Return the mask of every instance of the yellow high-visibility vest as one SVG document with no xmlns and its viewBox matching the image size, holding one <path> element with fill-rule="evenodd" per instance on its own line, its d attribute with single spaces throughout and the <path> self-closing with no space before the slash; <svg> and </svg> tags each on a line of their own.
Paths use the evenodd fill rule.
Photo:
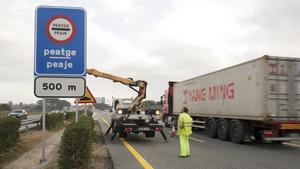
<svg viewBox="0 0 300 169">
<path fill-rule="evenodd" d="M 183 112 L 181 113 L 180 114 L 178 120 L 178 134 L 180 134 L 188 136 L 192 134 L 192 126 L 193 120 L 190 115 L 184 112 Z"/>
</svg>

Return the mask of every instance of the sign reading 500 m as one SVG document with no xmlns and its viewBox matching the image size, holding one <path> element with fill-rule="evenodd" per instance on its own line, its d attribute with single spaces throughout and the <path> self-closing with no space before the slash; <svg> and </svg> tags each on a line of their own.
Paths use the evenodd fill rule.
<svg viewBox="0 0 300 169">
<path fill-rule="evenodd" d="M 85 76 L 86 74 L 86 13 L 84 9 L 80 8 L 50 7 L 45 6 L 41 6 L 36 9 L 35 30 L 35 70 L 34 72 L 35 76 L 81 76 Z"/>
</svg>

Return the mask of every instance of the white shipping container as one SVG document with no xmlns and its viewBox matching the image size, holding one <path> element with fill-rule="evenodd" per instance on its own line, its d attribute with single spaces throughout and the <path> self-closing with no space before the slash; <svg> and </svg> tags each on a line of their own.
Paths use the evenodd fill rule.
<svg viewBox="0 0 300 169">
<path fill-rule="evenodd" d="M 174 114 L 178 114 L 184 105 L 188 107 L 191 115 L 196 116 L 219 117 L 223 117 L 239 119 L 260 120 L 272 119 L 281 120 L 300 120 L 300 59 L 293 58 L 268 56 L 264 56 L 257 59 L 253 60 L 221 70 L 191 79 L 180 82 L 174 84 L 174 102 L 173 106 Z"/>
</svg>

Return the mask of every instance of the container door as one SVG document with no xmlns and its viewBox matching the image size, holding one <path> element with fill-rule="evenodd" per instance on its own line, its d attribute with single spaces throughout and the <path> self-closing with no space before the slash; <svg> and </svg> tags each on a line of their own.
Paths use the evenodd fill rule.
<svg viewBox="0 0 300 169">
<path fill-rule="evenodd" d="M 272 59 L 268 60 L 268 67 L 267 96 L 268 100 L 267 107 L 269 116 L 275 119 L 282 120 L 293 120 L 300 119 L 300 64 L 299 60 L 285 59 L 279 58 L 281 59 Z"/>
</svg>

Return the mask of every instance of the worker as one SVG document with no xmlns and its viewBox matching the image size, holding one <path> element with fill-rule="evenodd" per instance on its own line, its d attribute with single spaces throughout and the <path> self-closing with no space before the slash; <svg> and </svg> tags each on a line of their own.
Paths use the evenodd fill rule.
<svg viewBox="0 0 300 169">
<path fill-rule="evenodd" d="M 113 129 L 113 134 L 111 138 L 111 140 L 112 142 L 114 138 L 119 132 L 119 136 L 120 138 L 120 133 L 124 132 L 123 129 L 123 125 L 122 124 L 124 119 L 122 118 L 124 117 L 121 117 L 117 119 L 114 124 L 115 124 L 114 128 Z"/>
<path fill-rule="evenodd" d="M 115 124 L 115 121 L 113 117 L 116 116 L 117 111 L 117 107 L 119 103 L 119 100 L 117 99 L 113 101 L 112 106 L 114 108 L 113 112 L 114 110 L 114 114 L 112 116 L 111 124 L 110 125 L 106 132 L 105 136 L 109 135 L 108 134 Z"/>
<path fill-rule="evenodd" d="M 167 142 L 167 138 L 163 130 L 160 131 L 160 132 L 164 140 L 164 142 Z"/>
<path fill-rule="evenodd" d="M 115 120 L 113 120 L 112 118 L 111 123 L 109 127 L 106 132 L 105 136 L 107 136 L 109 132 L 112 128 L 114 126 Z"/>
<path fill-rule="evenodd" d="M 183 108 L 179 116 L 178 121 L 178 133 L 180 141 L 180 153 L 178 157 L 186 157 L 190 156 L 190 155 L 189 140 L 188 142 L 189 137 L 192 133 L 192 126 L 193 120 L 189 114 L 188 113 L 188 108 L 184 107 Z"/>
</svg>

